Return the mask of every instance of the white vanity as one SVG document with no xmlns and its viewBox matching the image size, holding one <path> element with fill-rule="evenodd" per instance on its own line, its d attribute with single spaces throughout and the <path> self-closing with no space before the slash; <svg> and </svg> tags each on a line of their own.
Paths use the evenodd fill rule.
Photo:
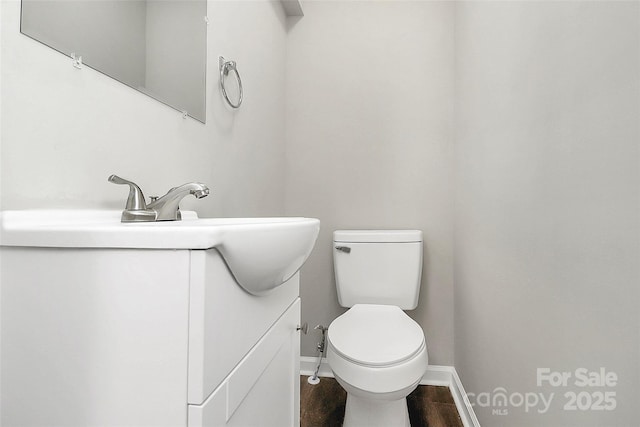
<svg viewBox="0 0 640 427">
<path fill-rule="evenodd" d="M 183 213 L 183 222 L 121 224 L 119 211 L 3 211 L 1 225 L 1 414 L 2 426 L 253 426 L 297 426 L 299 422 L 299 338 L 300 308 L 298 271 L 313 248 L 319 229 L 319 220 L 303 218 L 239 219 L 197 219 L 194 214 Z"/>
</svg>

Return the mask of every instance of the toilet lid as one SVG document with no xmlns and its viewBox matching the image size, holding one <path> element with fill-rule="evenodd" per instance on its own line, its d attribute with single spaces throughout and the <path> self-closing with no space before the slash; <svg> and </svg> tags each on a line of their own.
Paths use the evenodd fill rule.
<svg viewBox="0 0 640 427">
<path fill-rule="evenodd" d="M 356 363 L 373 366 L 383 366 L 396 364 L 411 358 L 422 349 L 425 343 L 423 331 L 420 326 L 397 306 L 361 304 L 357 304 L 336 319 L 330 324 L 327 334 L 329 341 L 335 350 L 343 357 Z"/>
</svg>

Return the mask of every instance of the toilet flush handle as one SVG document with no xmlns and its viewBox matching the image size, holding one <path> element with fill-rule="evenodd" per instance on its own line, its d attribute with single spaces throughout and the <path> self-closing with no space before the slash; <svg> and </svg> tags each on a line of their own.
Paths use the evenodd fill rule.
<svg viewBox="0 0 640 427">
<path fill-rule="evenodd" d="M 349 254 L 351 252 L 351 248 L 346 246 L 336 246 L 335 249 L 342 252 Z"/>
</svg>

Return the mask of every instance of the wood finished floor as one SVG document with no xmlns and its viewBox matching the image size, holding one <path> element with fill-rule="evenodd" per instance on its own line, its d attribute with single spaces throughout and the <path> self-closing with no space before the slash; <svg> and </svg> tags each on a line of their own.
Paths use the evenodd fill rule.
<svg viewBox="0 0 640 427">
<path fill-rule="evenodd" d="M 346 391 L 332 378 L 321 378 L 320 384 L 314 385 L 307 384 L 307 376 L 300 376 L 301 400 L 301 427 L 341 427 L 344 416 L 346 397 Z M 463 427 L 462 422 L 456 408 L 452 395 L 447 387 L 431 386 L 420 386 L 407 397 L 410 421 L 412 427 Z"/>
</svg>

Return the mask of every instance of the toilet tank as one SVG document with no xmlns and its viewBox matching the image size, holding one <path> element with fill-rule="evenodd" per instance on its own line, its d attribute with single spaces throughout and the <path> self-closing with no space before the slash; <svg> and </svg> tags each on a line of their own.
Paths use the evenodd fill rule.
<svg viewBox="0 0 640 427">
<path fill-rule="evenodd" d="M 334 232 L 333 245 L 334 266 L 338 299 L 341 306 L 350 307 L 356 304 L 374 304 L 395 305 L 404 310 L 410 310 L 417 307 L 420 287 L 423 253 L 422 232 L 418 230 L 338 230 Z"/>
</svg>

